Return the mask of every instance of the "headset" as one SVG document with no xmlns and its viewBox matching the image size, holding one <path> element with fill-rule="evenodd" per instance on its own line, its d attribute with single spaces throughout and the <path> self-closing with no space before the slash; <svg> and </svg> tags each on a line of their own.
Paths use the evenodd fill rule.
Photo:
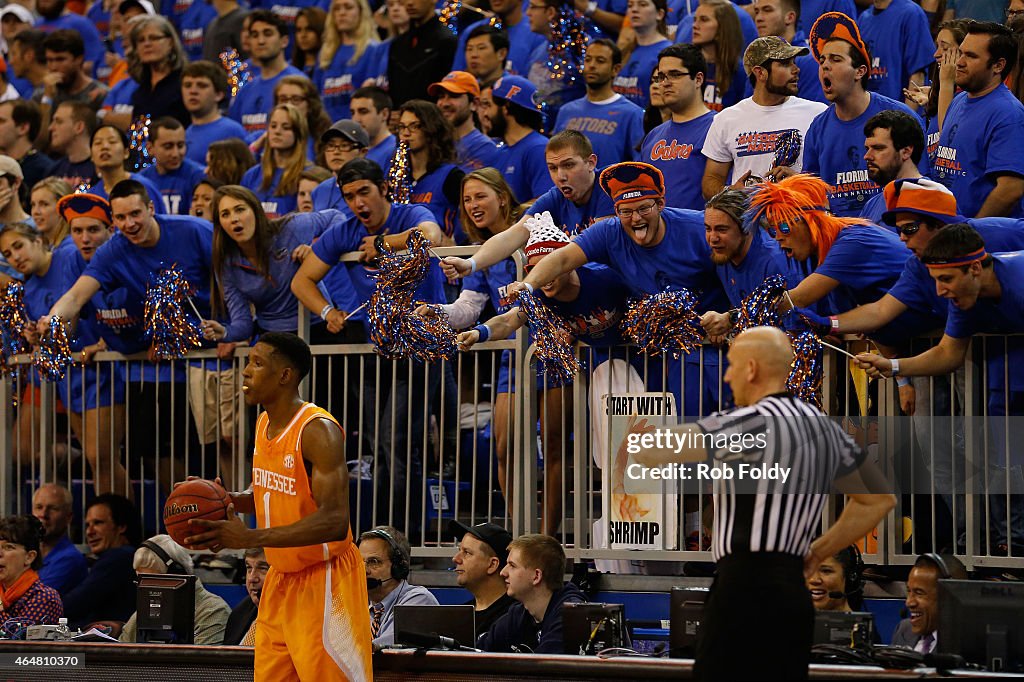
<svg viewBox="0 0 1024 682">
<path fill-rule="evenodd" d="M 391 562 L 391 577 L 396 580 L 405 580 L 411 572 L 409 556 L 390 533 L 385 530 L 378 528 L 367 531 L 367 535 L 372 535 L 384 540 L 390 546 L 389 558 Z"/>
<path fill-rule="evenodd" d="M 846 596 L 850 596 L 862 593 L 864 589 L 863 572 L 864 574 L 864 565 L 860 549 L 856 544 L 854 544 L 839 552 L 846 555 L 843 563 L 846 582 L 845 581 L 844 589 Z"/>
<path fill-rule="evenodd" d="M 952 577 L 949 569 L 944 559 L 939 554 L 931 552 L 921 554 L 918 558 L 918 562 L 923 559 L 930 562 L 938 569 L 939 575 L 939 579 L 951 579 Z"/>
<path fill-rule="evenodd" d="M 181 564 L 169 556 L 167 552 L 156 543 L 147 540 L 141 543 L 140 548 L 146 548 L 155 554 L 166 566 L 168 573 L 182 575 L 188 575 L 189 573 Z"/>
</svg>

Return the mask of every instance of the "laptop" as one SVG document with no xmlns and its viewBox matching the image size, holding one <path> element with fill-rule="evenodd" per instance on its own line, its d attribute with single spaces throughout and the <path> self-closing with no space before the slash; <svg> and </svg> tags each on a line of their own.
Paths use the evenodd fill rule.
<svg viewBox="0 0 1024 682">
<path fill-rule="evenodd" d="M 475 609 L 473 605 L 399 605 L 395 607 L 394 620 L 395 644 L 430 647 L 425 638 L 433 638 L 439 636 L 453 639 L 460 646 L 473 647 L 476 641 L 475 620 Z"/>
</svg>

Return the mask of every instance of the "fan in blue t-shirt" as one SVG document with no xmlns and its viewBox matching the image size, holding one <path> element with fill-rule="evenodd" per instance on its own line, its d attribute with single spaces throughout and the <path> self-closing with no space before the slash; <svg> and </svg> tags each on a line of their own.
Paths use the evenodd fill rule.
<svg viewBox="0 0 1024 682">
<path fill-rule="evenodd" d="M 186 130 L 176 118 L 164 117 L 150 124 L 148 147 L 154 160 L 153 164 L 139 174 L 148 180 L 160 191 L 163 202 L 161 213 L 183 215 L 189 214 L 192 194 L 195 187 L 205 176 L 204 167 L 186 158 Z"/>
<path fill-rule="evenodd" d="M 911 0 L 883 0 L 868 7 L 857 19 L 861 34 L 868 47 L 872 59 L 869 89 L 894 100 L 902 99 L 903 89 L 908 87 L 911 80 L 923 85 L 927 69 L 933 62 L 934 47 L 927 17 L 921 6 Z"/>
<path fill-rule="evenodd" d="M 511 285 L 510 292 L 539 288 L 554 279 L 589 262 L 604 264 L 617 273 L 623 284 L 636 297 L 684 288 L 690 290 L 697 299 L 696 313 L 725 309 L 727 301 L 713 264 L 704 234 L 703 217 L 699 212 L 664 207 L 664 179 L 660 172 L 649 164 L 626 162 L 605 169 L 600 176 L 601 188 L 615 200 L 617 217 L 596 223 L 579 235 L 573 243 L 543 259 L 524 281 Z M 684 407 L 684 414 L 695 415 L 719 405 L 718 382 L 701 381 L 702 370 L 707 377 L 717 376 L 718 360 L 714 353 L 686 353 L 686 401 L 682 401 L 681 372 L 675 362 L 667 360 L 669 388 Z"/>
</svg>

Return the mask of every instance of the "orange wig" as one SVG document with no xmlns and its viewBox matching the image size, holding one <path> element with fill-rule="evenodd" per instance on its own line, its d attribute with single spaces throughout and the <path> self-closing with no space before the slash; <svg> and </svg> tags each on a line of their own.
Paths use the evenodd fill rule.
<svg viewBox="0 0 1024 682">
<path fill-rule="evenodd" d="M 823 262 L 840 231 L 850 225 L 869 224 L 867 220 L 856 218 L 838 218 L 831 214 L 827 197 L 828 185 L 819 178 L 810 174 L 797 174 L 775 183 L 765 182 L 757 185 L 751 197 L 751 206 L 748 216 L 753 225 L 763 226 L 782 223 L 792 224 L 798 220 L 805 222 L 818 256 L 818 266 Z"/>
</svg>

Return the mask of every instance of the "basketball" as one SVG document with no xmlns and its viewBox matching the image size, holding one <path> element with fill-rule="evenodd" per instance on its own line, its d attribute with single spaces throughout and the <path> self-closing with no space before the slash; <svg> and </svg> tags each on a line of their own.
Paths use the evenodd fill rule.
<svg viewBox="0 0 1024 682">
<path fill-rule="evenodd" d="M 186 482 L 175 487 L 167 499 L 163 511 L 163 519 L 167 534 L 176 542 L 185 548 L 184 540 L 188 537 L 203 531 L 189 527 L 189 521 L 193 519 L 224 520 L 230 499 L 226 490 L 213 481 L 199 479 Z"/>
</svg>

